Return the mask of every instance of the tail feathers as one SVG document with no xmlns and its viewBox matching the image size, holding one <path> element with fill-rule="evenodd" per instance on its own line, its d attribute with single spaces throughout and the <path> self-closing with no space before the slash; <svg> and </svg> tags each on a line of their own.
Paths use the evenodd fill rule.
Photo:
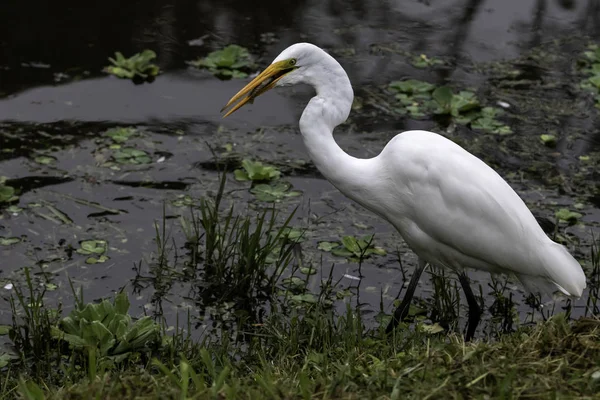
<svg viewBox="0 0 600 400">
<path fill-rule="evenodd" d="M 569 253 L 564 246 L 551 241 L 549 241 L 539 253 L 539 267 L 530 274 L 519 274 L 518 278 L 528 291 L 552 294 L 558 291 L 567 296 L 571 297 L 580 298 L 586 286 L 586 278 L 583 270 L 581 266 Z"/>
</svg>

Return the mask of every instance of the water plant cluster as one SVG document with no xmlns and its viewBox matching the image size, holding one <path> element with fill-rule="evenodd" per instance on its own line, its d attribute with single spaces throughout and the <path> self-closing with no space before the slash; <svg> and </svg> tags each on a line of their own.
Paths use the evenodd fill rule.
<svg viewBox="0 0 600 400">
<path fill-rule="evenodd" d="M 497 107 L 483 106 L 480 101 L 473 92 L 462 90 L 455 94 L 449 86 L 436 86 L 430 83 L 413 79 L 391 82 L 387 89 L 392 92 L 397 102 L 393 108 L 398 114 L 410 116 L 417 119 L 432 115 L 449 116 L 456 124 L 468 125 L 473 129 L 480 130 L 496 134 L 503 135 L 512 133 L 511 128 L 496 118 L 503 114 L 503 110 Z"/>
</svg>

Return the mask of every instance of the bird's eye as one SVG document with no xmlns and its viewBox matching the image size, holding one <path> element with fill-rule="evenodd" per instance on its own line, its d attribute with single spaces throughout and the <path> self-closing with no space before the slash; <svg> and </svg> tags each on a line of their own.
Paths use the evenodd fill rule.
<svg viewBox="0 0 600 400">
<path fill-rule="evenodd" d="M 294 58 L 293 58 L 289 60 L 289 64 L 292 66 L 294 66 L 296 64 L 297 60 Z"/>
</svg>

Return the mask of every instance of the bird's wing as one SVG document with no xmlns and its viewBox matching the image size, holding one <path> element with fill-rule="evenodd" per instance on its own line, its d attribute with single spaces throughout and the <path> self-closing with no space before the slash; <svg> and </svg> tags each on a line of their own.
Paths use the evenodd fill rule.
<svg viewBox="0 0 600 400">
<path fill-rule="evenodd" d="M 396 141 L 383 156 L 393 158 L 389 164 L 395 166 L 387 172 L 394 174 L 397 189 L 402 192 L 404 220 L 405 225 L 403 235 L 409 243 L 422 241 L 424 245 L 433 245 L 425 242 L 428 236 L 442 249 L 446 246 L 471 258 L 505 269 L 536 273 L 537 271 L 522 271 L 530 264 L 532 269 L 538 268 L 531 263 L 532 249 L 546 237 L 534 217 L 524 203 L 504 179 L 482 161 L 452 142 L 436 135 L 425 140 L 421 137 L 412 140 L 410 136 Z"/>
</svg>

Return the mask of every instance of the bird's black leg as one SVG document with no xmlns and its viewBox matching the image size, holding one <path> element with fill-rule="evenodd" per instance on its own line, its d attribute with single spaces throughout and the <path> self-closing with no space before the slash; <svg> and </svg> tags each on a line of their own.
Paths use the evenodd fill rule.
<svg viewBox="0 0 600 400">
<path fill-rule="evenodd" d="M 466 341 L 470 341 L 474 336 L 476 328 L 480 321 L 482 312 L 478 304 L 470 286 L 468 277 L 465 272 L 460 272 L 462 273 L 458 274 L 461 285 L 465 293 L 469 309 L 468 314 L 468 320 L 467 333 L 465 339 Z"/>
<path fill-rule="evenodd" d="M 390 334 L 398 324 L 398 323 L 406 318 L 408 314 L 410 304 L 412 300 L 416 287 L 421 276 L 426 266 L 426 261 L 419 259 L 419 263 L 417 268 L 414 272 L 409 283 L 407 290 L 403 299 L 401 303 L 395 311 L 392 319 L 386 328 L 386 334 Z"/>
</svg>

